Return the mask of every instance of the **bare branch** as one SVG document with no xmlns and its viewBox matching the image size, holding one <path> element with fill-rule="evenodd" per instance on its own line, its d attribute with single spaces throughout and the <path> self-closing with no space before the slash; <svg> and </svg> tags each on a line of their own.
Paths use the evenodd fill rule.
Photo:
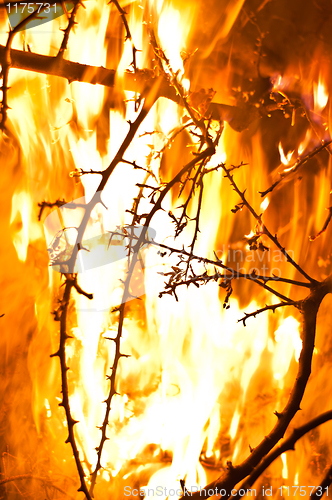
<svg viewBox="0 0 332 500">
<path fill-rule="evenodd" d="M 245 206 L 257 221 L 261 228 L 261 234 L 266 234 L 269 238 L 279 249 L 283 254 L 289 263 L 293 265 L 293 267 L 305 277 L 309 282 L 313 284 L 317 284 L 318 282 L 309 276 L 290 256 L 284 247 L 280 243 L 277 237 L 277 235 L 273 236 L 266 226 L 263 224 L 261 215 L 258 214 L 247 200 L 245 196 L 245 191 L 243 192 L 240 190 L 234 180 L 233 176 L 225 165 L 221 164 L 222 167 L 226 175 L 234 189 L 240 197 L 244 206 Z"/>
<path fill-rule="evenodd" d="M 329 213 L 325 221 L 322 229 L 314 236 L 310 236 L 309 239 L 310 241 L 314 241 L 315 240 L 325 232 L 332 218 L 332 207 L 328 207 L 327 209 L 329 212 Z"/>
<path fill-rule="evenodd" d="M 273 461 L 277 459 L 282 453 L 295 449 L 295 443 L 305 435 L 312 430 L 326 422 L 330 421 L 332 418 L 332 411 L 328 411 L 314 418 L 300 427 L 294 429 L 289 437 L 285 439 L 267 455 L 263 459 L 246 480 L 241 485 L 241 489 L 246 489 L 251 487 L 254 483 Z M 233 498 L 238 499 L 238 494 Z M 311 498 L 316 495 L 312 495 Z"/>
<path fill-rule="evenodd" d="M 244 317 L 238 320 L 238 322 L 243 322 L 243 325 L 246 326 L 246 322 L 249 317 L 255 317 L 259 314 L 266 311 L 271 310 L 273 311 L 271 312 L 275 312 L 276 309 L 279 308 L 287 306 L 294 306 L 296 307 L 300 304 L 297 302 L 290 301 L 288 302 L 283 302 L 276 304 L 270 305 L 266 305 L 265 307 L 258 309 L 251 313 L 245 313 Z"/>
<path fill-rule="evenodd" d="M 65 284 L 65 288 L 61 302 L 60 309 L 55 317 L 60 321 L 60 337 L 59 348 L 57 352 L 51 355 L 51 357 L 59 357 L 60 361 L 61 373 L 62 400 L 59 404 L 59 406 L 64 408 L 68 427 L 68 435 L 66 443 L 70 443 L 74 457 L 81 484 L 78 491 L 82 491 L 88 500 L 93 500 L 89 493 L 85 478 L 85 474 L 79 454 L 74 433 L 74 425 L 78 423 L 72 416 L 70 407 L 68 382 L 67 375 L 69 368 L 66 361 L 66 342 L 69 337 L 67 330 L 67 315 L 71 292 L 71 290 L 75 285 L 76 276 L 69 275 L 66 280 Z"/>
<path fill-rule="evenodd" d="M 71 31 L 77 23 L 75 21 L 75 17 L 78 10 L 79 6 L 83 6 L 85 8 L 83 2 L 82 4 L 81 0 L 76 0 L 76 2 L 72 11 L 70 15 L 68 13 L 66 7 L 65 2 L 62 3 L 64 10 L 67 14 L 68 19 L 68 23 L 67 28 L 63 30 L 64 34 L 64 35 L 57 57 L 59 58 L 63 58 L 65 50 L 67 49 L 69 37 Z"/>
<path fill-rule="evenodd" d="M 65 202 L 67 201 L 58 199 L 54 202 L 48 202 L 44 201 L 40 203 L 38 203 L 38 207 L 40 207 L 40 210 L 38 216 L 38 220 L 40 221 L 44 210 L 46 209 L 44 208 L 50 208 L 57 207 L 59 208 L 67 203 Z"/>
<path fill-rule="evenodd" d="M 322 144 L 302 158 L 298 158 L 298 159 L 294 164 L 283 171 L 279 173 L 280 179 L 273 184 L 266 190 L 259 193 L 262 197 L 266 196 L 270 192 L 271 192 L 287 177 L 297 172 L 300 168 L 303 165 L 317 154 L 328 147 L 332 142 L 332 140 L 326 142 L 322 140 Z"/>
<path fill-rule="evenodd" d="M 235 466 L 229 462 L 227 470 L 216 480 L 211 483 L 201 490 L 191 494 L 191 498 L 197 500 L 203 496 L 207 497 L 212 496 L 210 492 L 215 491 L 226 490 L 226 495 L 231 495 L 232 488 L 247 476 L 251 474 L 261 461 L 273 448 L 276 444 L 283 436 L 290 422 L 296 413 L 300 409 L 300 405 L 311 371 L 311 364 L 314 347 L 317 315 L 319 307 L 323 299 L 327 294 L 332 292 L 332 274 L 327 279 L 315 286 L 309 296 L 301 302 L 301 309 L 303 316 L 303 331 L 302 335 L 303 345 L 299 360 L 299 364 L 298 373 L 288 401 L 282 412 L 276 414 L 278 420 L 275 426 L 256 448 L 252 449 L 250 456 L 239 465 Z"/>
<path fill-rule="evenodd" d="M 7 112 L 10 108 L 8 104 L 8 92 L 9 88 L 8 86 L 9 70 L 12 65 L 11 60 L 11 48 L 15 35 L 19 32 L 32 20 L 38 15 L 39 11 L 36 4 L 36 9 L 31 13 L 24 19 L 17 24 L 14 28 L 9 31 L 8 36 L 7 42 L 5 48 L 5 55 L 4 59 L 1 63 L 2 69 L 1 73 L 2 75 L 2 84 L 1 88 L 2 92 L 1 111 L 1 116 L 0 129 L 4 130 L 7 117 Z"/>
</svg>

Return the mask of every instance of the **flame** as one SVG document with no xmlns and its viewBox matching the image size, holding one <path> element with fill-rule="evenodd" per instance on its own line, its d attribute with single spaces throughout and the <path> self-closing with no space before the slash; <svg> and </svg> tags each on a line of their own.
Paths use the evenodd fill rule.
<svg viewBox="0 0 332 500">
<path fill-rule="evenodd" d="M 268 197 L 266 197 L 263 201 L 260 206 L 260 209 L 263 211 L 261 212 L 265 212 L 265 211 L 269 205 L 270 202 Z"/>
<path fill-rule="evenodd" d="M 174 255 L 164 259 L 152 244 L 142 251 L 132 292 L 139 299 L 128 303 L 120 350 L 129 355 L 129 359 L 122 359 L 118 373 L 118 394 L 113 398 L 111 417 L 100 477 L 110 486 L 114 480 L 128 484 L 138 483 L 149 498 L 167 498 L 170 489 L 179 490 L 179 478 L 186 478 L 187 487 L 205 486 L 211 474 L 205 464 L 223 468 L 229 459 L 240 460 L 246 457 L 249 439 L 257 442 L 273 422 L 272 395 L 289 389 L 288 377 L 294 373 L 302 346 L 299 321 L 296 317 L 276 313 L 274 323 L 261 314 L 244 329 L 237 321 L 248 310 L 254 311 L 264 306 L 267 296 L 264 290 L 253 301 L 251 289 L 245 299 L 238 290 L 230 300 L 230 309 L 223 309 L 218 283 L 179 290 L 179 302 L 168 296 L 159 298 L 167 272 L 177 263 Z M 103 171 L 114 157 L 128 130 L 128 122 L 135 117 L 134 102 L 108 110 L 105 87 L 76 82 L 54 84 L 52 77 L 26 75 L 23 83 L 20 71 L 11 70 L 11 106 L 21 110 L 19 116 L 10 111 L 11 125 L 20 142 L 23 160 L 22 175 L 30 188 L 16 188 L 11 197 L 11 241 L 15 248 L 18 260 L 29 268 L 29 246 L 45 242 L 34 208 L 42 198 L 90 201 L 101 178 L 97 175 L 83 175 L 75 186 L 69 172 Z M 121 163 L 115 170 L 102 195 L 102 202 L 92 212 L 85 236 L 91 242 L 87 250 L 100 249 L 100 259 L 111 246 L 113 260 L 103 267 L 87 268 L 83 253 L 78 254 L 81 261 L 80 286 L 94 295 L 93 301 L 75 293 L 70 308 L 70 336 L 66 349 L 70 386 L 70 404 L 73 416 L 79 423 L 74 429 L 87 478 L 96 464 L 96 451 L 105 410 L 102 404 L 108 394 L 108 380 L 114 356 L 114 340 L 117 330 L 117 316 L 109 310 L 121 302 L 127 267 L 127 259 L 116 259 L 117 250 L 125 249 L 127 243 L 116 239 L 110 244 L 109 233 L 132 222 L 127 211 L 137 195 L 137 184 L 144 182 L 146 172 Z M 59 403 L 59 372 L 48 356 L 57 349 L 58 333 L 49 315 L 61 278 L 45 264 L 40 287 L 33 287 L 33 326 L 36 336 L 29 349 L 29 368 L 33 383 L 33 411 L 37 432 L 45 434 L 63 462 L 61 466 L 72 474 L 70 453 L 56 441 L 66 437 L 66 424 Z M 236 234 L 247 231 L 249 218 L 237 227 L 228 205 L 239 201 L 217 169 L 204 179 L 205 196 L 202 204 L 200 225 L 205 231 L 198 235 L 195 253 L 212 257 L 215 248 L 226 262 L 229 252 L 240 251 L 242 270 L 250 267 L 248 250 Z M 187 90 L 190 86 L 181 55 L 197 18 L 197 7 L 158 0 L 130 8 L 128 19 L 134 39 L 146 43 L 145 9 L 156 17 L 158 40 L 179 80 Z M 165 146 L 165 139 L 183 125 L 184 111 L 176 104 L 160 98 L 144 122 L 125 156 L 128 162 L 134 158 L 137 165 L 148 166 L 158 181 L 168 178 L 183 158 L 162 165 L 153 153 Z M 106 4 L 99 1 L 86 4 L 87 13 L 79 13 L 78 21 L 84 35 L 78 30 L 71 35 L 67 58 L 81 63 L 106 66 L 108 54 L 105 40 L 109 16 Z M 217 151 L 207 168 L 214 168 L 220 163 L 238 164 L 240 154 L 249 156 L 257 171 L 242 168 L 238 174 L 239 183 L 248 187 L 248 198 L 252 199 L 267 172 L 263 145 L 258 133 L 252 140 L 251 150 L 226 123 Z M 293 189 L 294 213 L 272 215 L 267 196 L 259 206 L 271 226 L 278 226 L 289 247 L 298 255 L 303 241 L 299 236 L 303 192 L 297 187 Z M 167 213 L 176 211 L 186 198 L 174 199 L 170 194 L 152 222 L 159 242 L 169 243 L 174 229 Z M 60 19 L 52 21 L 52 30 L 41 28 L 41 33 L 27 31 L 25 41 L 30 47 L 41 46 L 45 54 L 53 54 L 61 39 L 58 29 L 64 22 Z M 65 208 L 55 210 L 44 226 L 47 245 L 63 227 L 76 227 L 78 214 Z M 125 73 L 132 60 L 132 44 L 127 40 L 117 67 L 117 84 L 128 100 L 136 98 L 134 93 L 123 91 Z M 241 0 L 227 6 L 222 28 L 215 40 L 227 37 L 245 2 Z M 327 107 L 328 87 L 321 75 L 313 87 L 314 111 L 319 114 Z M 300 156 L 309 146 L 314 133 L 308 128 L 304 139 L 285 155 L 281 140 L 278 147 L 282 165 L 290 166 L 296 148 Z M 326 174 L 314 180 L 320 198 L 315 202 L 321 212 L 327 204 L 325 188 L 330 176 Z M 101 136 L 98 122 L 106 113 L 111 133 L 104 149 L 96 147 Z M 279 472 L 285 480 L 291 477 L 291 460 L 283 453 Z M 184 229 L 178 244 L 189 247 L 192 226 Z M 148 59 L 149 48 L 143 45 L 143 53 L 138 55 L 138 66 L 143 67 Z M 286 90 L 289 84 L 286 77 L 279 76 L 273 88 Z M 268 262 L 268 269 L 284 270 L 285 261 Z M 255 255 L 255 266 L 268 259 L 266 253 Z M 147 198 L 142 200 L 142 210 L 148 212 L 152 205 Z M 195 218 L 195 205 L 188 208 L 189 219 Z M 248 239 L 259 235 L 257 228 L 244 237 Z M 204 273 L 203 263 L 197 263 L 195 271 Z M 69 244 L 76 240 L 68 232 L 66 236 Z M 46 110 L 52 127 L 39 109 Z M 261 415 L 265 413 L 259 423 L 251 416 Z M 226 203 L 219 193 L 227 191 Z M 25 278 L 28 286 L 34 273 Z M 154 493 L 158 487 L 162 488 L 162 495 Z M 292 227 L 282 223 L 291 219 Z M 290 291 L 286 283 L 282 293 Z M 156 129 L 158 134 L 145 134 Z M 294 484 L 300 481 L 298 472 Z"/>
<path fill-rule="evenodd" d="M 329 97 L 329 93 L 328 95 L 327 89 L 321 75 L 320 76 L 318 82 L 318 83 L 313 82 L 314 108 L 316 112 L 320 112 L 326 107 Z"/>
<path fill-rule="evenodd" d="M 298 154 L 301 155 L 306 149 L 308 145 L 312 135 L 312 133 L 311 129 L 308 129 L 306 132 L 305 138 L 304 139 L 300 144 L 298 147 Z"/>
<path fill-rule="evenodd" d="M 299 322 L 291 316 L 289 317 L 285 319 L 281 326 L 276 330 L 275 335 L 276 348 L 274 349 L 273 364 L 274 378 L 280 382 L 280 388 L 283 388 L 283 380 L 289 368 L 292 357 L 294 357 L 297 362 L 303 345 L 299 333 Z"/>
<path fill-rule="evenodd" d="M 41 237 L 41 228 L 33 216 L 33 207 L 31 198 L 27 192 L 22 191 L 20 192 L 14 193 L 12 200 L 12 209 L 10 223 L 15 229 L 15 234 L 13 237 L 13 243 L 20 261 L 25 262 L 27 255 L 28 247 L 30 242 L 37 240 Z"/>
<path fill-rule="evenodd" d="M 279 143 L 278 148 L 279 148 L 280 158 L 281 162 L 285 165 L 289 165 L 289 164 L 291 161 L 294 151 L 289 151 L 286 156 L 285 154 L 281 143 Z"/>
<path fill-rule="evenodd" d="M 195 12 L 194 8 L 189 6 L 185 9 L 181 8 L 181 12 L 173 7 L 171 4 L 167 4 L 162 2 L 157 2 L 157 10 L 159 19 L 158 24 L 158 37 L 162 47 L 166 49 L 166 54 L 170 62 L 170 64 L 174 72 L 179 74 L 180 81 L 184 73 L 183 61 L 180 54 L 185 45 L 185 41 L 187 38 L 194 18 Z M 173 36 L 169 36 L 171 32 Z"/>
<path fill-rule="evenodd" d="M 283 465 L 282 475 L 283 479 L 288 479 L 288 472 L 287 461 L 287 457 L 285 453 L 284 453 L 280 455 L 282 456 L 281 457 Z"/>
</svg>

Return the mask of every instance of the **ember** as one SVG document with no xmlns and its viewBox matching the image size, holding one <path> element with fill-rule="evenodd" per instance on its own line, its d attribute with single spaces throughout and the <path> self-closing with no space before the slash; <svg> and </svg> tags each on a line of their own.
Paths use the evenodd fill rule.
<svg viewBox="0 0 332 500">
<path fill-rule="evenodd" d="M 332 479 L 330 379 L 331 353 L 331 153 L 330 114 L 332 9 L 330 2 L 253 0 L 211 2 L 168 0 L 135 0 L 128 2 L 93 0 L 27 3 L 10 1 L 0 4 L 1 39 L 0 44 L 1 83 L 0 146 L 2 186 L 1 351 L 1 453 L 0 500 L 70 498 L 81 499 L 249 497 L 293 498 L 329 496 Z"/>
</svg>

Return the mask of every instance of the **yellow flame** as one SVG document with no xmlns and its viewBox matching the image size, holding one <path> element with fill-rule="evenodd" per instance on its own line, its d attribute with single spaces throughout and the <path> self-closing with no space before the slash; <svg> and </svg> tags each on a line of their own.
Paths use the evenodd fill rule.
<svg viewBox="0 0 332 500">
<path fill-rule="evenodd" d="M 263 201 L 260 206 L 260 210 L 261 208 L 262 212 L 266 212 L 265 211 L 269 205 L 270 201 L 269 203 L 269 200 L 267 196 Z"/>
<path fill-rule="evenodd" d="M 240 414 L 237 409 L 232 419 L 231 426 L 229 432 L 231 439 L 234 439 L 236 435 L 239 423 L 240 418 Z"/>
<path fill-rule="evenodd" d="M 321 75 L 319 77 L 318 83 L 313 83 L 314 106 L 315 111 L 318 112 L 322 111 L 326 106 L 329 98 L 329 93 L 328 95 L 327 89 Z"/>
<path fill-rule="evenodd" d="M 287 155 L 285 155 L 281 142 L 279 142 L 278 149 L 279 147 L 280 158 L 281 162 L 285 165 L 289 165 L 290 162 L 293 154 L 294 152 L 294 150 L 287 153 Z"/>
<path fill-rule="evenodd" d="M 300 155 L 304 152 L 308 145 L 312 135 L 312 129 L 310 128 L 307 129 L 305 137 L 304 139 L 300 144 L 298 147 L 298 154 Z"/>
<path fill-rule="evenodd" d="M 287 458 L 286 453 L 282 453 L 281 455 L 281 459 L 283 464 L 282 475 L 283 479 L 288 479 L 288 475 Z"/>
<path fill-rule="evenodd" d="M 283 388 L 283 379 L 288 370 L 292 357 L 294 356 L 296 361 L 298 361 L 302 346 L 302 341 L 299 332 L 300 324 L 296 319 L 289 315 L 283 322 L 279 328 L 275 331 L 275 342 L 276 342 L 273 359 L 273 366 L 274 378 L 279 381 L 280 388 Z"/>
<path fill-rule="evenodd" d="M 14 230 L 13 243 L 15 247 L 19 260 L 23 262 L 26 260 L 28 247 L 30 242 L 39 239 L 41 236 L 41 227 L 33 217 L 33 209 L 31 197 L 25 190 L 20 192 L 14 193 L 12 200 L 12 208 L 10 222 Z"/>
</svg>

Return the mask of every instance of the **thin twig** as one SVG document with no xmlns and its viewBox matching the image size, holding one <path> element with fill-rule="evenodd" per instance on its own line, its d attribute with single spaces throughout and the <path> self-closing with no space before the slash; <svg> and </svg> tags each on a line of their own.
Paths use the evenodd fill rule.
<svg viewBox="0 0 332 500">
<path fill-rule="evenodd" d="M 237 321 L 239 322 L 243 322 L 243 325 L 246 326 L 246 323 L 247 319 L 251 317 L 255 317 L 259 314 L 269 310 L 272 310 L 273 313 L 278 308 L 279 308 L 287 306 L 298 306 L 300 302 L 295 302 L 292 301 L 288 302 L 281 302 L 277 304 L 270 305 L 266 305 L 265 307 L 258 309 L 253 312 L 249 313 L 243 313 L 246 315 Z"/>
<path fill-rule="evenodd" d="M 65 495 L 69 498 L 73 500 L 74 500 L 74 497 L 61 488 L 55 485 L 51 482 L 49 478 L 35 475 L 33 474 L 23 474 L 19 475 L 13 476 L 0 480 L 0 485 L 6 484 L 11 482 L 20 481 L 26 480 L 29 479 L 40 481 L 44 483 L 46 487 L 52 488 L 57 491 Z"/>
<path fill-rule="evenodd" d="M 66 443 L 70 443 L 74 457 L 81 484 L 78 490 L 84 493 L 87 500 L 93 500 L 89 493 L 85 478 L 85 473 L 79 455 L 79 453 L 74 433 L 74 427 L 78 422 L 72 416 L 69 397 L 69 389 L 67 375 L 69 368 L 66 361 L 66 342 L 70 337 L 67 332 L 67 320 L 68 308 L 72 289 L 75 285 L 76 279 L 76 275 L 69 275 L 66 279 L 64 291 L 59 310 L 55 313 L 55 318 L 60 320 L 60 339 L 58 351 L 51 355 L 51 357 L 59 357 L 60 361 L 61 373 L 62 400 L 59 404 L 59 406 L 64 408 L 68 427 L 68 435 Z"/>
<path fill-rule="evenodd" d="M 224 164 L 221 164 L 222 168 L 234 189 L 241 199 L 243 204 L 249 211 L 254 217 L 261 227 L 261 233 L 266 234 L 269 238 L 279 249 L 283 254 L 288 262 L 310 282 L 314 285 L 318 283 L 318 282 L 309 276 L 290 256 L 284 247 L 280 243 L 277 237 L 277 235 L 273 236 L 266 226 L 263 224 L 261 215 L 258 214 L 247 200 L 245 196 L 245 191 L 243 192 L 239 189 L 233 177 L 228 169 Z"/>
<path fill-rule="evenodd" d="M 146 239 L 142 244 L 150 244 L 168 251 L 171 253 L 175 253 L 199 262 L 221 268 L 230 274 L 222 274 L 218 273 L 214 275 L 205 275 L 197 276 L 190 281 L 182 283 L 186 285 L 195 280 L 215 280 L 216 278 L 231 279 L 235 278 L 238 279 L 243 278 L 261 285 L 263 285 L 271 281 L 273 282 L 286 283 L 310 289 L 313 286 L 309 283 L 276 276 L 267 276 L 250 273 L 243 273 L 223 264 L 221 260 L 218 259 L 214 260 L 191 253 L 185 250 L 184 248 L 180 249 L 167 244 L 161 243 L 154 240 Z M 126 237 L 131 239 L 138 240 L 138 236 L 132 235 L 132 236 L 116 231 L 112 233 L 116 236 Z M 270 289 L 271 293 L 275 292 Z M 146 187 L 148 186 L 141 185 L 140 186 Z"/>
<path fill-rule="evenodd" d="M 319 236 L 325 232 L 332 218 L 332 207 L 328 207 L 327 209 L 329 212 L 329 213 L 325 221 L 322 229 L 314 236 L 310 236 L 308 240 L 312 241 L 316 240 Z"/>
<path fill-rule="evenodd" d="M 105 414 L 101 428 L 101 438 L 97 449 L 97 463 L 91 475 L 91 479 L 90 494 L 93 495 L 98 473 L 102 466 L 101 462 L 103 449 L 105 443 L 108 438 L 106 433 L 109 422 L 109 418 L 111 410 L 112 399 L 117 394 L 116 387 L 116 376 L 119 362 L 122 357 L 129 357 L 125 354 L 122 354 L 120 350 L 124 319 L 125 317 L 125 304 L 130 295 L 129 288 L 134 268 L 130 264 L 131 248 L 133 239 L 130 237 L 130 244 L 128 250 L 128 271 L 124 286 L 121 303 L 117 310 L 119 313 L 118 325 L 116 337 L 111 339 L 115 344 L 115 352 L 113 362 L 111 369 L 111 375 L 107 375 L 107 380 L 109 380 L 110 384 L 108 395 L 104 403 L 106 403 L 106 407 Z M 133 216 L 132 225 L 136 224 L 137 212 L 139 202 L 143 197 L 143 188 L 140 188 L 137 198 L 135 198 L 132 210 Z M 148 180 L 149 174 L 145 178 L 145 182 Z M 124 234 L 125 238 L 130 235 Z"/>
<path fill-rule="evenodd" d="M 308 297 L 301 302 L 301 310 L 303 315 L 302 348 L 299 360 L 298 371 L 296 379 L 288 400 L 282 412 L 276 412 L 277 422 L 275 426 L 256 448 L 252 449 L 250 455 L 240 464 L 235 466 L 229 461 L 227 470 L 217 479 L 198 492 L 194 492 L 190 496 L 196 500 L 205 497 L 211 496 L 212 492 L 224 490 L 222 494 L 230 497 L 232 488 L 246 477 L 251 474 L 261 461 L 273 448 L 284 435 L 287 429 L 289 424 L 299 409 L 302 398 L 311 372 L 311 364 L 314 348 L 317 316 L 318 310 L 323 299 L 326 295 L 332 292 L 332 274 L 327 279 L 316 285 Z"/>
<path fill-rule="evenodd" d="M 60 208 L 61 206 L 66 205 L 66 202 L 67 201 L 58 199 L 54 202 L 47 202 L 45 201 L 38 203 L 38 207 L 40 208 L 38 215 L 38 219 L 40 222 L 43 213 L 46 208 L 51 208 L 56 207 Z"/>
<path fill-rule="evenodd" d="M 274 461 L 283 453 L 295 449 L 295 443 L 305 435 L 312 430 L 326 422 L 330 421 L 332 418 L 332 411 L 328 411 L 314 418 L 305 424 L 293 430 L 289 437 L 285 439 L 267 455 L 263 459 L 246 480 L 241 485 L 240 489 L 245 489 L 250 488 L 261 475 L 270 465 Z M 238 500 L 239 496 L 235 495 L 234 499 Z M 313 498 L 313 494 L 310 498 Z"/>
<path fill-rule="evenodd" d="M 284 179 L 293 174 L 297 172 L 302 165 L 303 165 L 317 154 L 328 147 L 332 143 L 332 139 L 327 142 L 322 141 L 322 144 L 302 158 L 299 158 L 294 164 L 283 171 L 279 173 L 280 179 L 273 183 L 266 191 L 259 192 L 262 197 L 266 196 L 268 193 L 273 191 Z"/>
<path fill-rule="evenodd" d="M 107 168 L 101 172 L 102 178 L 96 191 L 89 203 L 85 204 L 80 204 L 84 211 L 83 217 L 77 231 L 77 238 L 70 257 L 64 262 L 59 264 L 66 266 L 67 274 L 64 293 L 59 308 L 55 313 L 55 319 L 60 320 L 60 343 L 58 351 L 51 356 L 59 356 L 61 370 L 62 400 L 59 406 L 64 406 L 68 428 L 68 437 L 66 442 L 70 443 L 72 448 L 75 461 L 81 483 L 79 490 L 83 492 L 88 500 L 91 500 L 92 496 L 88 489 L 82 464 L 79 454 L 74 433 L 74 426 L 77 422 L 72 418 L 70 406 L 67 373 L 69 369 L 66 363 L 66 357 L 65 350 L 66 342 L 69 337 L 66 330 L 67 326 L 67 318 L 68 306 L 72 288 L 91 299 L 93 295 L 83 291 L 77 282 L 77 276 L 73 273 L 78 253 L 82 248 L 83 237 L 90 218 L 91 212 L 98 203 L 102 203 L 101 194 L 116 166 L 121 162 L 126 151 L 134 138 L 139 127 L 147 115 L 154 103 L 155 96 L 151 93 L 146 95 L 141 109 L 135 121 L 129 123 L 129 130 L 117 153 Z M 93 480 L 93 486 L 95 484 L 97 473 L 101 466 L 100 462 L 103 445 L 107 438 L 105 432 L 102 432 L 102 443 L 97 451 L 98 453 L 98 461 Z M 103 426 L 107 427 L 112 395 L 106 401 L 107 403 L 108 413 L 104 420 Z M 120 344 L 120 337 L 116 342 L 118 359 L 123 355 L 119 352 Z M 115 369 L 111 376 L 115 378 Z M 114 388 L 115 379 L 111 384 Z"/>
<path fill-rule="evenodd" d="M 75 21 L 75 17 L 77 13 L 79 6 L 85 7 L 81 0 L 76 0 L 76 2 L 70 16 L 67 12 L 68 16 L 68 23 L 67 27 L 63 30 L 62 30 L 64 34 L 62 42 L 57 55 L 58 58 L 63 58 L 65 50 L 67 49 L 69 37 L 71 31 L 77 23 Z M 65 2 L 63 2 L 64 8 L 65 6 Z"/>
<path fill-rule="evenodd" d="M 136 73 L 137 68 L 136 61 L 136 54 L 138 51 L 135 46 L 133 42 L 133 40 L 129 26 L 127 19 L 127 13 L 123 10 L 118 1 L 119 0 L 110 0 L 108 4 L 114 4 L 118 11 L 120 15 L 126 31 L 125 41 L 129 40 L 130 41 L 132 45 L 132 49 L 133 59 L 131 64 L 133 68 L 135 73 Z"/>
<path fill-rule="evenodd" d="M 194 125 L 194 124 L 191 120 L 184 125 L 181 126 L 176 129 L 173 132 L 167 140 L 163 147 L 158 151 L 155 154 L 157 159 L 159 157 L 164 153 L 166 149 L 168 149 L 178 135 L 184 130 L 189 127 Z"/>
</svg>

